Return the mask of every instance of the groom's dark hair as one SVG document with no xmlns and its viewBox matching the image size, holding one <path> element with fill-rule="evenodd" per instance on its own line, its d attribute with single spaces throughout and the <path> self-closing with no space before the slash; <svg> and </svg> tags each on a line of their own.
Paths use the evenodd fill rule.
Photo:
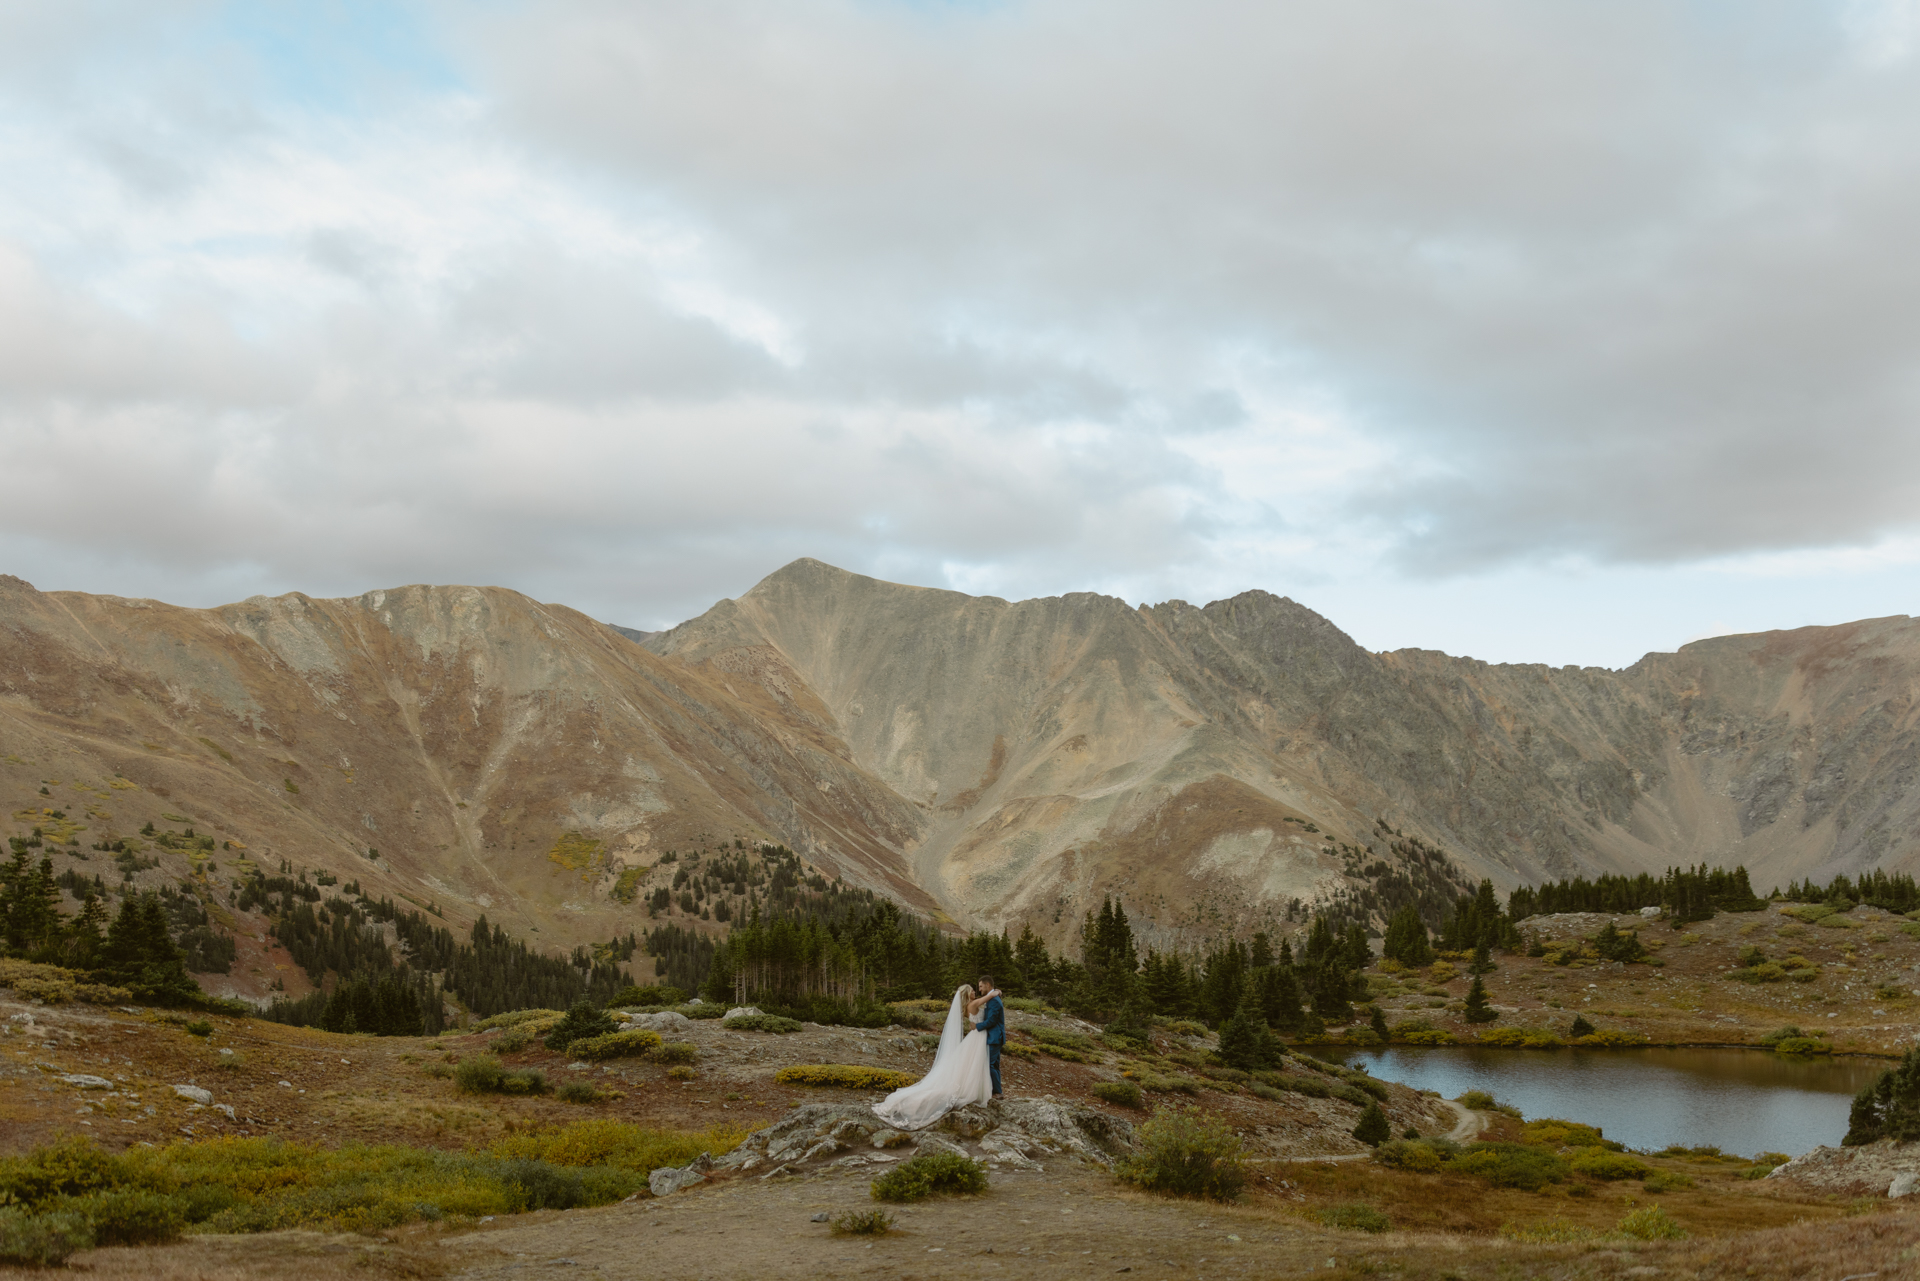
<svg viewBox="0 0 1920 1281">
<path fill-rule="evenodd" d="M 993 981 L 990 975 L 981 975 L 977 981 L 983 995 L 993 989 Z"/>
</svg>

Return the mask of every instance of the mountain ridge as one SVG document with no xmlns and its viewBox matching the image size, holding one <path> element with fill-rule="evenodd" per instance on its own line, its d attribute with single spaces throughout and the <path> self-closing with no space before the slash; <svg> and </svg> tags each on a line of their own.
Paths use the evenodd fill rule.
<svg viewBox="0 0 1920 1281">
<path fill-rule="evenodd" d="M 1499 884 L 1699 862 L 1746 862 L 1759 886 L 1875 865 L 1911 870 L 1920 851 L 1920 627 L 1905 616 L 1698 641 L 1620 669 L 1489 663 L 1416 648 L 1372 653 L 1306 605 L 1256 589 L 1199 607 L 1180 600 L 1137 606 L 1093 592 L 1017 601 L 888 583 L 803 557 L 676 628 L 641 634 L 499 588 L 409 586 L 326 600 L 293 593 L 204 610 L 36 588 L 0 576 L 0 788 L 19 827 L 47 777 L 86 776 L 89 839 L 188 802 L 260 856 L 298 861 L 564 943 L 609 937 L 649 922 L 612 893 L 626 871 L 658 867 L 663 851 L 740 840 L 786 843 L 823 870 L 963 926 L 1036 928 L 1058 944 L 1104 893 L 1119 896 L 1156 946 L 1271 921 L 1363 886 L 1353 854 L 1398 865 L 1378 823 L 1451 852 L 1464 874 Z"/>
</svg>

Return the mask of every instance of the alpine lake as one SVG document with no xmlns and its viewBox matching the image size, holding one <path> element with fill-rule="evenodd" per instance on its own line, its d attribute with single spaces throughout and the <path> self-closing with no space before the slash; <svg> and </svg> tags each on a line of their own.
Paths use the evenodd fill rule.
<svg viewBox="0 0 1920 1281">
<path fill-rule="evenodd" d="M 1821 1145 L 1838 1146 L 1846 1131 L 1851 1097 L 1887 1069 L 1890 1061 L 1875 1058 L 1796 1056 L 1739 1048 L 1522 1049 L 1449 1046 L 1399 1047 L 1354 1052 L 1346 1058 L 1381 1079 L 1436 1091 L 1449 1100 L 1476 1089 L 1520 1110 L 1527 1119 L 1558 1118 L 1599 1126 L 1607 1138 L 1651 1152 L 1673 1145 L 1713 1145 L 1730 1154 L 1784 1153 L 1794 1157 Z"/>
</svg>

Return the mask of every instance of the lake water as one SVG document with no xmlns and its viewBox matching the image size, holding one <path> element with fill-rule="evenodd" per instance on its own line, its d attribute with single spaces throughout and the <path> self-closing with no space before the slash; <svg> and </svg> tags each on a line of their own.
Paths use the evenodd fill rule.
<svg viewBox="0 0 1920 1281">
<path fill-rule="evenodd" d="M 1790 1058 L 1763 1051 L 1724 1049 L 1517 1050 L 1469 1047 L 1395 1047 L 1348 1056 L 1379 1078 L 1435 1091 L 1450 1099 L 1476 1088 L 1520 1109 L 1528 1119 L 1555 1117 L 1600 1126 L 1605 1136 L 1637 1149 L 1658 1149 L 1671 1144 L 1716 1145 L 1727 1152 L 1750 1156 L 1767 1150 L 1796 1156 L 1820 1144 L 1838 1145 L 1845 1133 L 1851 1097 L 1892 1063 L 1871 1059 Z"/>
</svg>

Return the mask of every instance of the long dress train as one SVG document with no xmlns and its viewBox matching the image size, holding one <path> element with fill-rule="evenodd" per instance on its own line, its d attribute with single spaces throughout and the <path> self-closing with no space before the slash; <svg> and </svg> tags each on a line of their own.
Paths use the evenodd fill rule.
<svg viewBox="0 0 1920 1281">
<path fill-rule="evenodd" d="M 965 988 L 957 990 L 945 1023 L 933 1065 L 919 1082 L 895 1091 L 872 1110 L 896 1129 L 915 1130 L 931 1125 L 952 1109 L 974 1103 L 985 1104 L 993 1097 L 985 1033 L 967 1029 Z"/>
</svg>

